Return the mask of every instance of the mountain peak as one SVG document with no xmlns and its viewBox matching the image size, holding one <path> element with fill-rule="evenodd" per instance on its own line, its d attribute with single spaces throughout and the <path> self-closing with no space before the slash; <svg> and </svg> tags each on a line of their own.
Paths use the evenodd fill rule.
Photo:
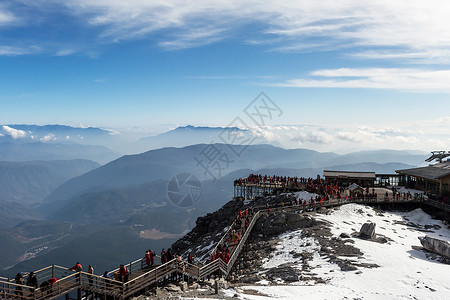
<svg viewBox="0 0 450 300">
<path fill-rule="evenodd" d="M 193 131 L 216 131 L 227 130 L 240 131 L 244 132 L 249 130 L 247 130 L 241 129 L 237 127 L 217 127 L 203 126 L 199 126 L 188 125 L 184 126 L 179 126 L 173 130 L 172 130 L 168 132 L 175 131 L 187 131 L 185 130 Z"/>
</svg>

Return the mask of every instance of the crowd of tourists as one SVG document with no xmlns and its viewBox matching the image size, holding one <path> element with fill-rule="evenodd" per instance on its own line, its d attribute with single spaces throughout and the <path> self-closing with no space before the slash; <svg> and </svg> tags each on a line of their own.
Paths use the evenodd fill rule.
<svg viewBox="0 0 450 300">
<path fill-rule="evenodd" d="M 308 178 L 301 177 L 279 176 L 274 175 L 272 176 L 257 174 L 250 174 L 248 177 L 236 179 L 234 182 L 235 185 L 252 184 L 278 184 L 282 186 L 297 186 L 301 183 L 307 183 Z"/>
</svg>

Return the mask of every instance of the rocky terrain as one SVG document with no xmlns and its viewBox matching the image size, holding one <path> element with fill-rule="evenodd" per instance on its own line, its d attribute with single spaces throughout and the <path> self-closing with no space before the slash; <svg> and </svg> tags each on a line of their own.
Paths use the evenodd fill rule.
<svg viewBox="0 0 450 300">
<path fill-rule="evenodd" d="M 348 204 L 340 207 L 304 212 L 300 207 L 286 208 L 282 211 L 273 210 L 267 217 L 261 217 L 256 224 L 243 251 L 235 265 L 235 272 L 225 280 L 213 277 L 203 282 L 183 282 L 169 285 L 149 292 L 135 299 L 191 299 L 195 298 L 212 299 L 265 299 L 260 297 L 272 298 L 279 293 L 281 298 L 296 299 L 297 295 L 284 295 L 292 289 L 303 287 L 302 292 L 306 293 L 305 287 L 327 290 L 341 286 L 335 282 L 345 281 L 353 296 L 348 299 L 366 299 L 358 296 L 367 293 L 377 297 L 384 295 L 388 298 L 396 298 L 401 291 L 393 291 L 389 293 L 379 290 L 371 290 L 364 285 L 371 285 L 371 276 L 390 276 L 388 268 L 397 262 L 398 272 L 410 273 L 410 263 L 416 263 L 418 271 L 403 282 L 408 286 L 417 287 L 416 295 L 429 295 L 433 299 L 449 291 L 449 287 L 435 278 L 441 271 L 427 274 L 430 264 L 440 270 L 444 267 L 448 269 L 449 260 L 439 254 L 426 251 L 420 244 L 419 237 L 425 234 L 437 236 L 445 240 L 450 240 L 450 229 L 440 221 L 433 220 L 419 209 L 412 212 L 391 213 L 356 204 Z M 197 220 L 197 226 L 187 235 L 173 244 L 172 248 L 177 252 L 185 255 L 189 252 L 200 261 L 206 261 L 209 254 L 221 237 L 224 230 L 233 220 L 239 211 L 251 207 L 263 207 L 268 203 L 272 206 L 280 206 L 283 201 L 286 205 L 296 198 L 292 193 L 278 196 L 259 198 L 252 202 L 237 199 L 228 203 L 221 209 Z M 388 261 L 375 258 L 377 251 L 394 251 Z M 409 256 L 404 265 L 402 260 L 396 261 L 396 257 L 404 254 Z M 327 298 L 336 299 L 343 299 L 336 295 Z M 325 295 L 321 294 L 314 299 L 323 299 Z M 353 282 L 350 278 L 358 278 L 363 280 Z M 421 298 L 412 293 L 410 298 Z M 363 276 L 369 276 L 366 284 Z M 406 243 L 410 238 L 412 245 Z M 365 291 L 358 291 L 358 286 Z"/>
</svg>

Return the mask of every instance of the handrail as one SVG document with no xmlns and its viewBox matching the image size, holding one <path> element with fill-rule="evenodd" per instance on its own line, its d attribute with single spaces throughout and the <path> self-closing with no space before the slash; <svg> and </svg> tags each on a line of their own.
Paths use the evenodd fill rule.
<svg viewBox="0 0 450 300">
<path fill-rule="evenodd" d="M 210 253 L 210 254 L 214 254 L 217 250 L 220 245 L 223 244 L 224 241 L 228 235 L 230 231 L 234 226 L 235 225 L 235 221 L 233 221 L 232 224 L 231 224 L 223 235 L 222 237 Z"/>
<path fill-rule="evenodd" d="M 430 199 L 423 201 L 424 203 L 428 204 L 437 208 L 441 208 L 447 211 L 450 211 L 450 205 L 436 200 Z"/>
<path fill-rule="evenodd" d="M 163 268 L 167 265 L 169 265 L 175 261 L 177 259 L 173 259 L 169 261 L 168 262 L 161 265 L 151 270 L 150 271 L 143 274 L 125 283 L 125 285 L 129 284 L 129 283 L 137 280 L 144 276 L 148 273 L 153 272 L 157 272 L 158 269 L 162 269 Z"/>
<path fill-rule="evenodd" d="M 263 214 L 261 210 L 259 210 L 253 217 L 246 231 L 242 237 L 237 247 L 233 252 L 227 265 L 227 275 L 228 275 L 232 268 L 239 255 L 241 250 L 247 239 L 256 222 L 262 215 Z"/>
</svg>

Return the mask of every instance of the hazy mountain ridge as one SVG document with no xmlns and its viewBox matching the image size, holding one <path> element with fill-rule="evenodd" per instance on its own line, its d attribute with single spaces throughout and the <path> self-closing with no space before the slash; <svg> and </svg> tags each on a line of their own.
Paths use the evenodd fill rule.
<svg viewBox="0 0 450 300">
<path fill-rule="evenodd" d="M 23 205 L 19 203 L 15 202 L 5 201 L 0 198 L 0 204 L 1 208 L 0 213 L 0 228 L 9 228 L 16 225 L 24 220 L 31 219 L 42 219 L 43 215 L 36 211 L 32 208 L 27 205 Z"/>
<path fill-rule="evenodd" d="M 57 206 L 63 206 L 62 203 L 76 196 L 80 196 L 88 191 L 99 191 L 145 183 L 161 179 L 167 180 L 179 173 L 184 172 L 191 173 L 203 180 L 210 179 L 205 175 L 205 170 L 198 166 L 195 157 L 201 157 L 201 152 L 212 145 L 200 144 L 181 148 L 170 147 L 150 151 L 140 154 L 124 156 L 101 167 L 69 181 L 57 188 L 45 201 Z M 334 153 L 325 153 L 304 149 L 284 149 L 268 145 L 256 145 L 244 146 L 221 144 L 213 144 L 213 147 L 226 154 L 229 160 L 228 167 L 222 176 L 234 171 L 246 168 L 254 170 L 265 168 L 275 168 L 308 169 L 307 165 L 314 165 L 302 174 L 316 176 L 311 172 L 320 172 L 326 167 L 344 165 L 345 163 L 338 164 L 352 159 L 352 153 L 343 157 Z M 356 161 L 366 158 L 378 164 L 388 163 L 393 156 L 387 156 L 382 150 L 379 155 L 375 150 L 370 156 L 358 152 L 354 154 Z M 409 167 L 408 162 L 415 161 L 424 157 L 417 155 L 413 155 L 398 151 L 394 151 L 394 156 Z M 240 157 L 231 151 L 236 149 Z"/>
<path fill-rule="evenodd" d="M 4 161 L 0 161 L 0 192 L 2 201 L 17 202 L 23 204 L 35 204 L 41 201 L 49 195 L 55 188 L 72 178 L 79 176 L 100 166 L 98 163 L 92 161 L 80 159 L 76 160 L 44 161 L 8 162 Z"/>
<path fill-rule="evenodd" d="M 0 138 L 1 139 L 11 137 L 17 142 L 26 141 L 24 142 L 39 141 L 63 143 L 73 143 L 97 145 L 105 143 L 110 139 L 113 132 L 111 131 L 95 127 L 75 127 L 57 124 L 51 125 L 42 125 L 16 124 L 10 124 L 6 125 L 0 125 L 0 130 L 2 131 L 4 136 Z"/>
<path fill-rule="evenodd" d="M 46 161 L 55 160 L 61 160 L 82 159 L 91 160 L 103 164 L 119 157 L 120 155 L 103 146 L 87 145 L 83 145 L 72 143 L 68 144 L 50 143 L 37 142 L 19 143 L 15 142 L 8 142 L 0 143 L 0 160 L 5 161 L 29 161 L 42 160 Z"/>
<path fill-rule="evenodd" d="M 238 144 L 243 141 L 247 141 L 246 144 L 265 144 L 269 143 L 266 139 L 260 138 L 256 138 L 252 132 L 248 130 L 241 129 L 237 127 L 211 127 L 193 126 L 189 125 L 187 126 L 181 126 L 155 136 L 144 137 L 135 142 L 130 145 L 130 149 L 139 152 L 146 151 L 163 147 L 184 147 L 197 144 L 214 143 L 222 143 L 227 142 L 231 144 Z"/>
</svg>

